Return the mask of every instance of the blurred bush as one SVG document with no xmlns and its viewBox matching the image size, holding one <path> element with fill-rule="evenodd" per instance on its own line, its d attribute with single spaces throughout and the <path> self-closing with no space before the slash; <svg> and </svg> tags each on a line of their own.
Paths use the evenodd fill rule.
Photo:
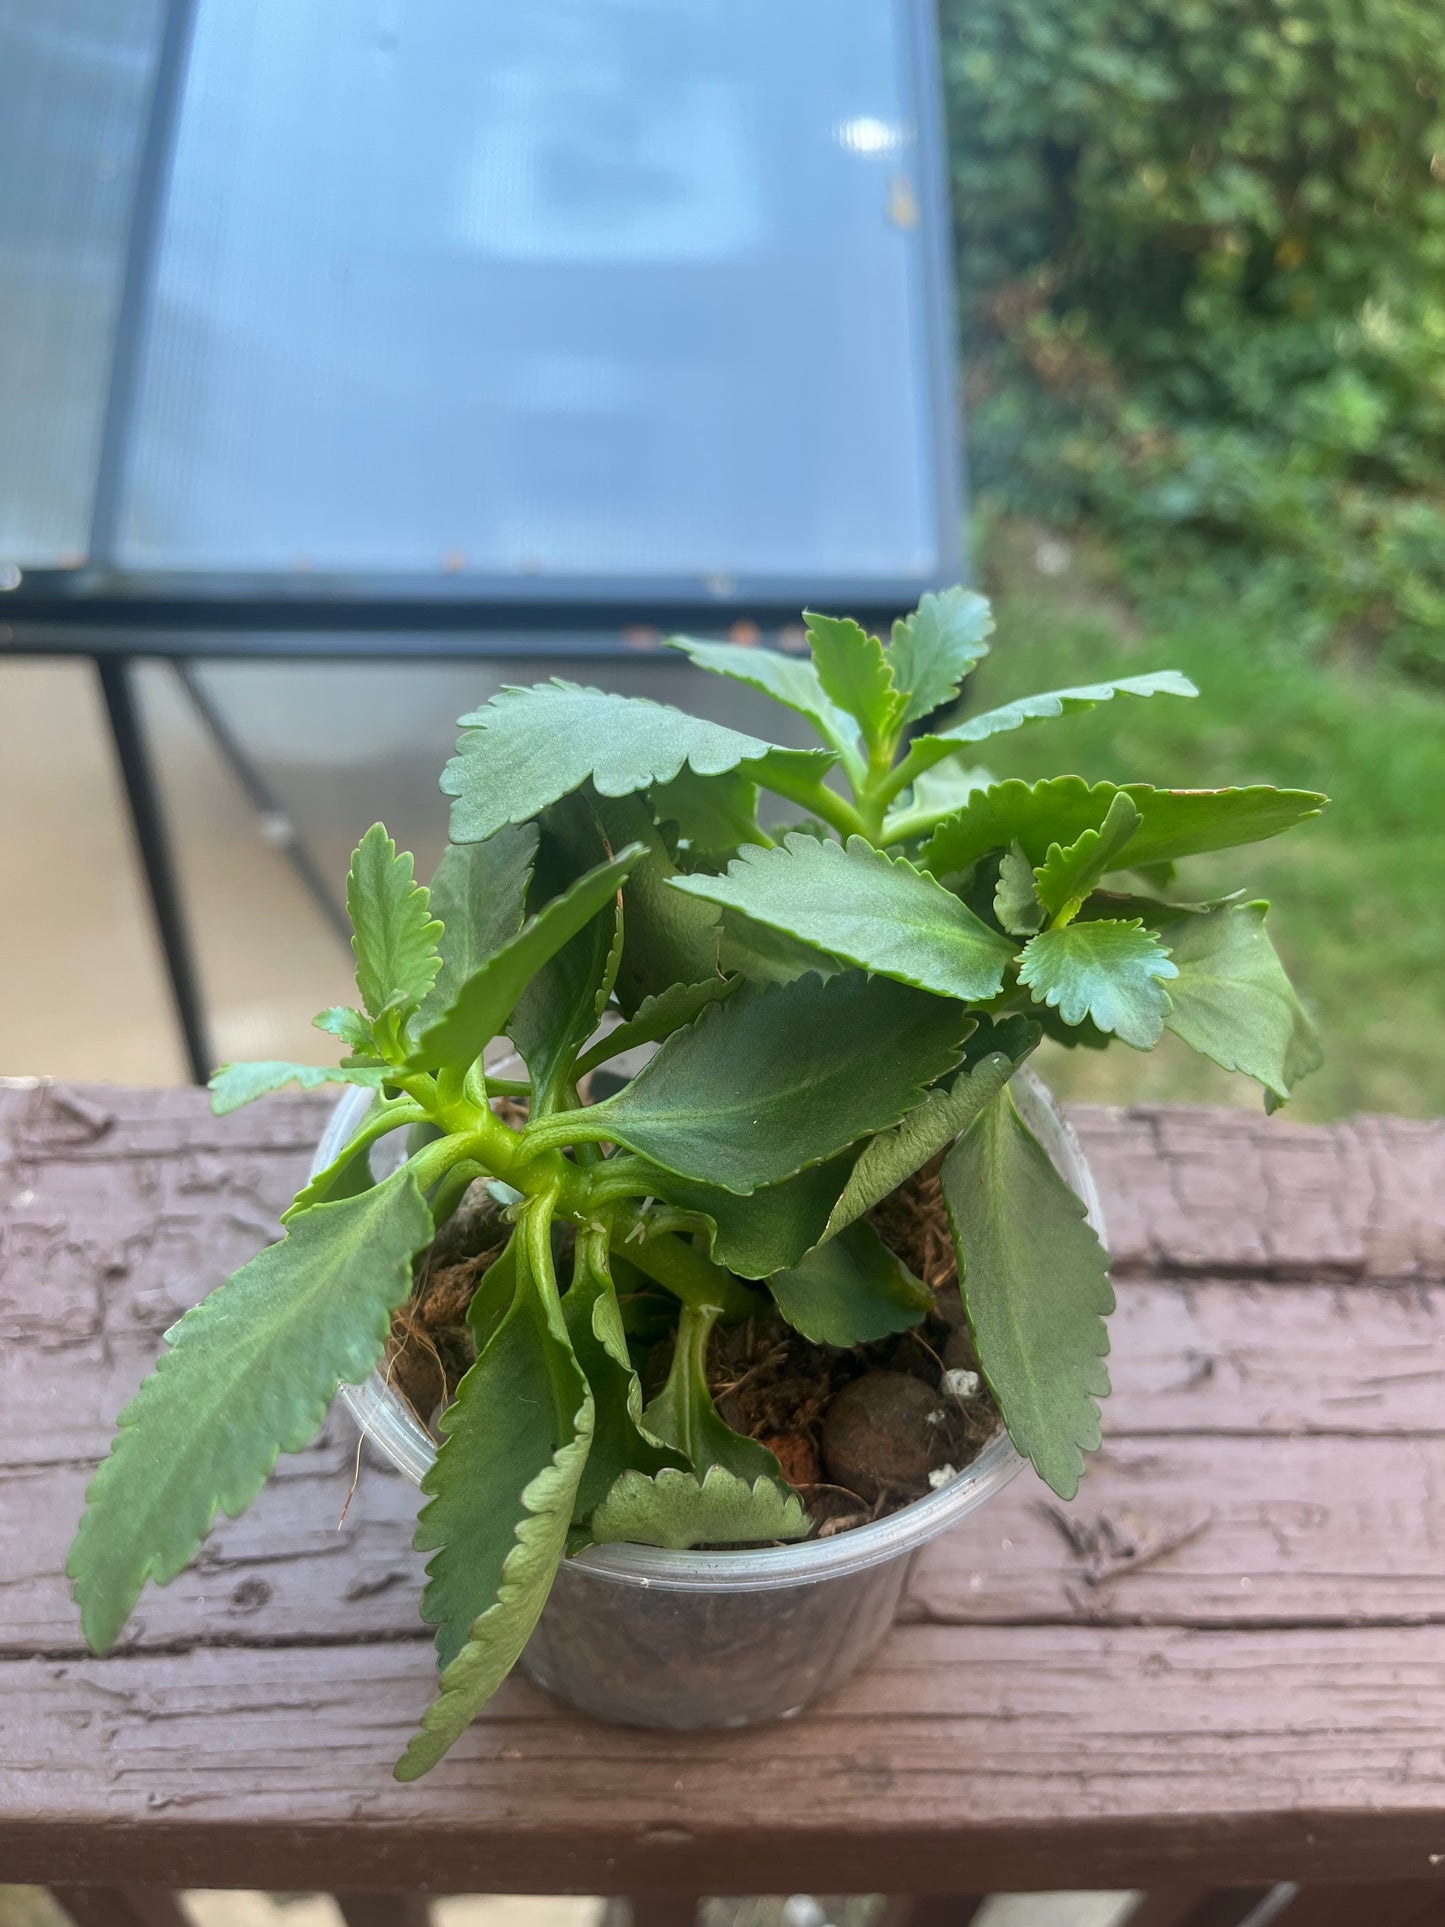
<svg viewBox="0 0 1445 1927">
<path fill-rule="evenodd" d="M 1312 646 L 1358 640 L 1413 671 L 1445 682 L 1445 19 L 1438 0 L 941 0 L 973 484 L 999 503 L 1066 525 L 1085 517 L 1106 523 L 1135 581 L 1166 597 L 1222 588 L 1249 614 Z"/>
</svg>

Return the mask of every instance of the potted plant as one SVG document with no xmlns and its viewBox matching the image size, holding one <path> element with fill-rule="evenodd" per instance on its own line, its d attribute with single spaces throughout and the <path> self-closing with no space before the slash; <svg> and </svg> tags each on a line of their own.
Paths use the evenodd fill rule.
<svg viewBox="0 0 1445 1927">
<path fill-rule="evenodd" d="M 533 1640 L 528 1664 L 543 1681 L 614 1717 L 725 1720 L 787 1710 L 856 1663 L 888 1622 L 911 1546 L 1002 1483 L 1022 1455 L 1067 1499 L 1098 1436 L 1111 1291 L 1080 1160 L 1024 1065 L 1041 1037 L 1151 1049 L 1166 1029 L 1281 1102 L 1317 1055 L 1312 1029 L 1271 947 L 1259 901 L 1170 899 L 1175 860 L 1271 836 L 1318 812 L 1322 797 L 1266 787 L 1191 792 L 1060 779 L 996 782 L 964 763 L 992 735 L 1122 696 L 1193 696 L 1174 671 L 1054 692 L 934 726 L 987 646 L 988 605 L 956 589 L 924 600 L 884 644 L 847 619 L 807 616 L 810 658 L 679 638 L 695 665 L 760 689 L 810 722 L 822 747 L 788 749 L 658 704 L 555 682 L 506 691 L 469 717 L 445 774 L 452 838 L 429 892 L 379 824 L 362 837 L 347 881 L 360 1003 L 315 1020 L 345 1047 L 340 1066 L 231 1065 L 211 1080 L 218 1112 L 293 1083 L 353 1085 L 313 1176 L 284 1215 L 285 1233 L 177 1323 L 94 1479 L 69 1562 L 87 1640 L 99 1652 L 115 1641 L 147 1578 L 165 1584 L 193 1558 L 214 1517 L 249 1505 L 281 1453 L 306 1446 L 342 1384 L 408 1448 L 426 1494 L 416 1540 L 431 1556 L 422 1612 L 437 1627 L 441 1689 L 397 1770 L 411 1779 L 439 1760 Z M 627 1697 L 641 1646 L 663 1699 Z M 760 791 L 792 808 L 793 821 L 762 827 Z M 505 1036 L 522 1060 L 499 1071 L 490 1049 Z"/>
</svg>

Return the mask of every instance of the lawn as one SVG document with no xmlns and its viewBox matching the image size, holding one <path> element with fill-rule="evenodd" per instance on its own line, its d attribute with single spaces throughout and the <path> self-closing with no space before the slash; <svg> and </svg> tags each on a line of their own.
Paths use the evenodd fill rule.
<svg viewBox="0 0 1445 1927">
<path fill-rule="evenodd" d="M 1076 560 L 1050 576 L 1035 567 L 1033 543 L 1013 540 L 992 570 L 998 627 L 993 652 L 974 677 L 970 707 L 992 706 L 1022 693 L 1154 668 L 1177 667 L 1199 684 L 1199 700 L 1123 700 L 992 740 L 987 764 L 997 775 L 1031 777 L 1077 771 L 1087 777 L 1201 788 L 1262 781 L 1324 790 L 1333 800 L 1324 816 L 1274 841 L 1181 865 L 1180 885 L 1190 892 L 1243 886 L 1271 900 L 1274 939 L 1324 1034 L 1326 1065 L 1302 1085 L 1290 1114 L 1320 1120 L 1366 1109 L 1418 1116 L 1445 1114 L 1445 698 L 1366 668 L 1309 666 L 1283 642 L 1245 630 L 1222 608 L 1146 629 L 1125 606 L 1097 592 Z M 1255 1087 L 1218 1071 L 1168 1037 L 1148 1056 L 1117 1045 L 1104 1054 L 1047 1046 L 1043 1072 L 1063 1095 L 1112 1101 L 1257 1102 Z M 1039 552 L 1057 568 L 1064 553 L 1056 544 Z"/>
</svg>

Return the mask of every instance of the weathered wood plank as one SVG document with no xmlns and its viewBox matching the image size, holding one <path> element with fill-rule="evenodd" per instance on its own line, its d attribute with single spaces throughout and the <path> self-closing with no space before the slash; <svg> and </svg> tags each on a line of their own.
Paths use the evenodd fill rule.
<svg viewBox="0 0 1445 1927">
<path fill-rule="evenodd" d="M 1121 1279 L 1111 1328 L 1113 1392 L 1104 1416 L 1109 1435 L 1234 1433 L 1445 1434 L 1445 1286 L 1437 1284 L 1317 1286 L 1138 1277 Z M 0 1233 L 0 1465 L 93 1464 L 108 1448 L 116 1414 L 154 1361 L 162 1331 L 214 1282 L 195 1260 L 170 1265 L 165 1252 L 144 1261 L 144 1276 L 127 1291 L 124 1277 L 81 1314 L 74 1309 L 92 1287 L 91 1260 L 78 1241 L 52 1256 L 41 1287 L 58 1314 L 52 1326 L 19 1299 L 24 1262 Z M 235 1243 L 221 1265 L 242 1263 L 265 1230 L 243 1236 L 222 1226 L 215 1244 Z"/>
<path fill-rule="evenodd" d="M 1106 1412 L 1108 1445 L 1067 1513 L 1026 1476 L 982 1516 L 929 1551 L 915 1575 L 910 1610 L 943 1621 L 1058 1619 L 1242 1624 L 1422 1619 L 1445 1611 L 1437 1490 L 1445 1489 L 1445 1286 L 1275 1283 L 1125 1277 L 1113 1326 L 1115 1394 Z M 91 1467 L 108 1448 L 116 1414 L 150 1365 L 162 1330 L 266 1235 L 330 1099 L 276 1100 L 242 1113 L 257 1129 L 211 1119 L 195 1093 L 85 1093 L 74 1117 L 63 1093 L 0 1091 L 4 1142 L 25 1149 L 24 1185 L 7 1194 L 0 1252 L 0 1650 L 59 1652 L 76 1649 L 75 1619 L 60 1569 Z M 191 1574 L 143 1600 L 130 1637 L 141 1644 L 415 1636 L 420 1572 L 409 1545 L 416 1500 L 400 1482 L 370 1465 L 338 1531 L 355 1466 L 354 1434 L 338 1413 L 313 1449 L 282 1461 L 275 1480 L 245 1519 L 223 1523 Z M 1103 1114 L 1097 1136 L 1125 1173 L 1135 1170 L 1139 1121 Z M 100 1175 L 123 1180 L 121 1201 L 95 1191 Z M 233 1130 L 243 1148 L 227 1160 L 215 1148 Z M 1296 1435 L 1340 1433 L 1316 1451 Z"/>
<path fill-rule="evenodd" d="M 414 1615 L 419 1575 L 408 1545 L 415 1495 L 370 1470 L 338 1532 L 355 1451 L 342 1418 L 291 1461 L 248 1517 L 223 1527 L 197 1569 L 141 1605 L 132 1651 L 105 1663 L 75 1658 L 74 1616 L 57 1573 L 86 1479 L 166 1325 L 257 1247 L 301 1177 L 331 1097 L 282 1098 L 216 1122 L 196 1092 L 0 1091 L 0 1651 L 0 1797 L 10 1877 L 110 1885 L 250 1884 L 258 1827 L 275 1853 L 267 1878 L 289 1886 L 639 1892 L 735 1889 L 740 1864 L 757 1888 L 960 1890 L 1433 1877 L 1445 1800 L 1445 1563 L 1436 1501 L 1445 1467 L 1445 1128 L 1369 1119 L 1323 1130 L 1238 1113 L 1080 1112 L 1076 1118 L 1104 1190 L 1120 1284 L 1108 1445 L 1066 1520 L 1025 1480 L 918 1562 L 905 1624 L 870 1671 L 809 1717 L 760 1732 L 674 1738 L 580 1724 L 514 1682 L 424 1789 L 397 1789 L 387 1774 L 431 1688 L 431 1656 Z"/>
<path fill-rule="evenodd" d="M 1077 1106 L 1071 1113 L 1103 1195 L 1115 1265 L 1120 1270 L 1231 1270 L 1276 1277 L 1440 1278 L 1445 1269 L 1445 1122 L 1364 1116 L 1326 1127 L 1297 1124 L 1287 1117 L 1195 1108 L 1139 1107 L 1127 1111 Z"/>
<path fill-rule="evenodd" d="M 1275 1276 L 1445 1277 L 1445 1123 L 1364 1117 L 1322 1128 L 1245 1111 L 1141 1107 L 1124 1111 L 1080 1106 L 1071 1113 L 1103 1191 L 1118 1270 L 1240 1270 Z M 203 1092 L 43 1087 L 0 1089 L 0 1163 L 12 1215 L 28 1174 L 73 1197 L 88 1195 L 72 1178 L 89 1176 L 89 1224 L 104 1229 L 95 1198 L 100 1172 L 129 1161 L 149 1167 L 179 1161 L 205 1184 L 220 1180 L 203 1162 L 258 1163 L 266 1171 L 269 1210 L 279 1209 L 304 1174 L 306 1156 L 333 1104 L 329 1093 L 294 1094 L 266 1100 L 223 1120 L 211 1119 Z M 143 1170 L 131 1187 L 140 1191 L 155 1178 Z"/>
<path fill-rule="evenodd" d="M 1217 1626 L 1445 1621 L 1445 1523 L 1439 1504 L 1445 1485 L 1445 1439 L 1233 1438 L 1112 1439 L 1092 1463 L 1075 1503 L 1062 1507 L 1037 1481 L 1020 1479 L 1005 1495 L 929 1549 L 910 1577 L 906 1610 L 939 1624 L 1042 1620 Z"/>
<path fill-rule="evenodd" d="M 513 1681 L 422 1788 L 397 1787 L 388 1774 L 432 1687 L 427 1650 L 396 1644 L 0 1665 L 0 1800 L 11 1879 L 246 1885 L 254 1875 L 254 1838 L 265 1829 L 270 1879 L 279 1886 L 402 1885 L 421 1877 L 434 1891 L 726 1891 L 743 1866 L 755 1890 L 863 1891 L 908 1883 L 921 1892 L 1300 1880 L 1431 1878 L 1445 1802 L 1445 1628 L 1264 1633 L 900 1627 L 869 1670 L 803 1719 L 752 1731 L 678 1736 L 581 1723 Z"/>
<path fill-rule="evenodd" d="M 1436 1433 L 1445 1428 L 1445 1287 L 1423 1281 L 1406 1285 L 1262 1283 L 1247 1279 L 1162 1279 L 1137 1274 L 1119 1280 L 1117 1309 L 1110 1321 L 1113 1395 L 1105 1408 L 1106 1434 L 1375 1434 Z"/>
<path fill-rule="evenodd" d="M 1245 1625 L 1445 1622 L 1445 1438 L 1172 1438 L 1112 1439 L 1092 1464 L 1076 1503 L 1063 1508 L 1030 1474 L 923 1552 L 909 1581 L 905 1614 L 940 1624 L 1059 1623 Z M 378 1467 L 367 1466 L 340 1531 L 336 1526 L 351 1475 L 351 1455 L 331 1448 L 298 1456 L 240 1520 L 219 1527 L 191 1572 L 142 1598 L 125 1643 L 133 1647 L 424 1636 L 417 1615 L 423 1564 L 410 1548 L 417 1496 Z M 89 1474 L 82 1466 L 13 1471 L 0 1490 L 0 1650 L 58 1654 L 80 1650 L 77 1627 L 61 1565 Z"/>
</svg>

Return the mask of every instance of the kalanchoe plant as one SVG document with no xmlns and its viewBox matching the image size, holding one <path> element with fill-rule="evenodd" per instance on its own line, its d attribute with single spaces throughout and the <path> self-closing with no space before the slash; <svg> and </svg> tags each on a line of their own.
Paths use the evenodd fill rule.
<svg viewBox="0 0 1445 1927">
<path fill-rule="evenodd" d="M 1150 1049 L 1166 1030 L 1281 1101 L 1317 1056 L 1311 1027 L 1271 947 L 1260 901 L 1171 901 L 1175 860 L 1273 835 L 1318 812 L 1320 796 L 1263 787 L 1198 792 L 1060 779 L 996 782 L 966 764 L 990 736 L 1120 697 L 1193 696 L 1191 683 L 1169 671 L 1037 696 L 933 727 L 986 647 L 987 604 L 960 589 L 925 599 L 885 645 L 848 620 L 808 616 L 811 659 L 680 638 L 675 645 L 703 669 L 747 683 L 809 721 L 824 747 L 787 749 L 671 708 L 558 682 L 504 692 L 469 717 L 445 777 L 453 838 L 428 892 L 379 824 L 360 841 L 347 887 L 361 1008 L 327 1010 L 315 1021 L 346 1047 L 340 1066 L 227 1065 L 212 1080 L 218 1113 L 291 1083 L 362 1085 L 376 1093 L 363 1124 L 285 1213 L 286 1233 L 177 1323 L 95 1478 L 69 1564 L 91 1645 L 114 1642 L 148 1577 L 164 1584 L 193 1558 L 218 1509 L 233 1517 L 253 1500 L 279 1455 L 311 1441 L 337 1388 L 372 1371 L 432 1236 L 479 1177 L 509 1199 L 510 1243 L 484 1276 L 467 1314 L 478 1353 L 445 1414 L 416 1542 L 432 1554 L 422 1611 L 437 1630 L 442 1689 L 397 1770 L 415 1778 L 443 1754 L 517 1661 L 566 1552 L 613 1539 L 675 1547 L 796 1539 L 809 1524 L 771 1452 L 723 1423 L 705 1376 L 709 1332 L 767 1301 L 806 1338 L 845 1347 L 909 1328 L 932 1296 L 882 1242 L 866 1214 L 949 1145 L 941 1174 L 976 1355 L 1012 1438 L 1057 1494 L 1073 1496 L 1106 1390 L 1107 1262 L 1079 1204 L 1020 1117 L 1008 1081 L 1041 1037 Z M 644 1409 L 616 1281 L 634 1267 L 669 1296 L 677 1334 L 666 1384 Z M 587 1073 L 641 1043 L 660 1046 L 637 1074 L 595 1105 L 578 1102 Z M 488 1075 L 483 1053 L 505 1035 L 526 1061 L 525 1083 Z M 376 1181 L 369 1148 L 411 1127 L 408 1157 Z M 767 831 L 757 812 L 764 789 L 802 814 L 791 829 Z"/>
</svg>

